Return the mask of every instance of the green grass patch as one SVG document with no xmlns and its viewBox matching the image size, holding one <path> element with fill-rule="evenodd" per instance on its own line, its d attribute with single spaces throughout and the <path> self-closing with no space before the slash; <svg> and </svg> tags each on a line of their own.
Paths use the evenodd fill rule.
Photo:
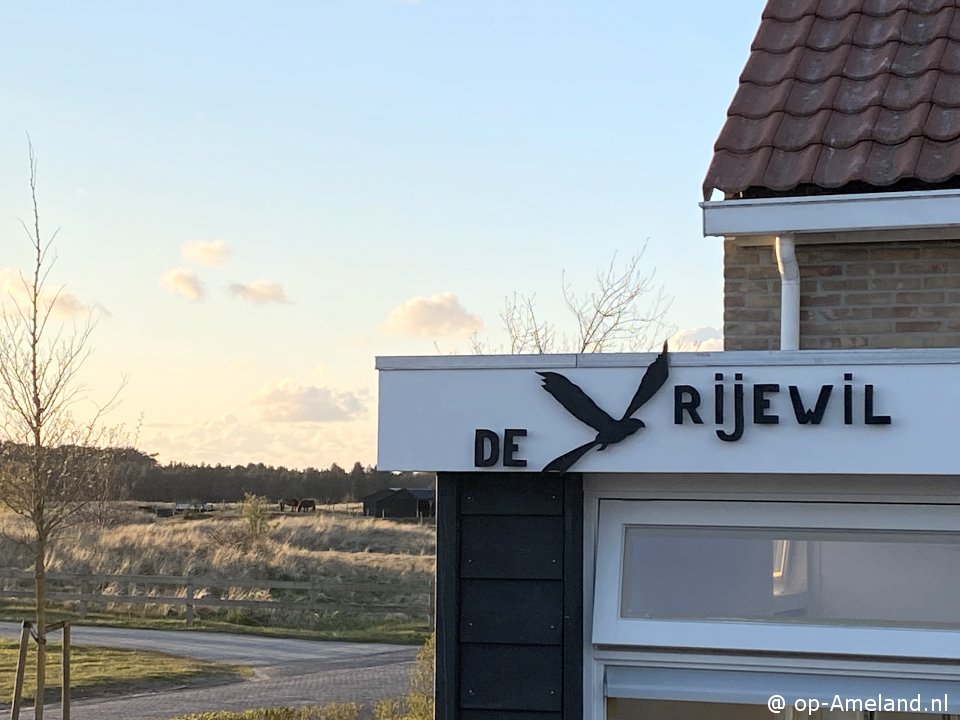
<svg viewBox="0 0 960 720">
<path fill-rule="evenodd" d="M 174 686 L 212 684 L 237 681 L 252 674 L 248 668 L 181 657 L 158 652 L 85 646 L 71 646 L 71 697 L 84 697 L 135 692 L 145 692 Z M 0 699 L 6 701 L 12 697 L 18 653 L 18 642 L 0 640 Z M 61 683 L 61 648 L 60 644 L 48 643 L 46 680 L 48 692 L 51 699 L 59 696 Z M 25 699 L 32 699 L 35 691 L 36 646 L 31 640 L 23 693 Z"/>
<path fill-rule="evenodd" d="M 211 712 L 179 716 L 173 720 L 358 720 L 361 716 L 361 706 L 353 703 L 299 708 L 272 708 L 256 709 L 239 712 Z"/>
</svg>

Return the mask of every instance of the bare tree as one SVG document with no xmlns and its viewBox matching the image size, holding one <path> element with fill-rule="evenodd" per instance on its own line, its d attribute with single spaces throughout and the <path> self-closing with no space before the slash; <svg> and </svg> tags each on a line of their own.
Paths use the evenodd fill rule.
<svg viewBox="0 0 960 720">
<path fill-rule="evenodd" d="M 572 323 L 572 329 L 565 331 L 552 322 L 543 319 L 537 312 L 536 296 L 517 293 L 507 298 L 500 318 L 509 343 L 499 350 L 513 354 L 537 354 L 559 352 L 585 353 L 639 351 L 649 350 L 661 341 L 667 327 L 666 316 L 672 303 L 662 286 L 655 284 L 655 271 L 646 272 L 641 263 L 646 245 L 620 265 L 615 254 L 606 269 L 597 273 L 594 288 L 588 292 L 577 294 L 563 273 L 562 280 L 562 295 Z M 489 343 L 475 335 L 471 340 L 474 353 L 485 354 L 493 351 Z"/>
<path fill-rule="evenodd" d="M 47 597 L 46 570 L 51 546 L 59 533 L 78 519 L 82 510 L 96 496 L 101 477 L 109 470 L 110 453 L 102 450 L 118 442 L 118 429 L 103 426 L 103 416 L 115 403 L 119 390 L 104 406 L 91 404 L 82 418 L 75 414 L 81 401 L 87 400 L 86 388 L 77 376 L 91 352 L 90 339 L 96 323 L 90 311 L 82 320 L 61 321 L 55 313 L 64 288 L 51 286 L 47 279 L 55 259 L 49 254 L 56 231 L 45 241 L 41 233 L 37 194 L 37 165 L 32 144 L 29 148 L 29 180 L 32 203 L 32 223 L 21 222 L 32 247 L 32 272 L 20 274 L 20 287 L 12 288 L 0 306 L 0 501 L 19 517 L 19 523 L 4 531 L 31 548 L 34 567 L 37 646 L 36 719 L 42 720 L 45 679 Z"/>
</svg>

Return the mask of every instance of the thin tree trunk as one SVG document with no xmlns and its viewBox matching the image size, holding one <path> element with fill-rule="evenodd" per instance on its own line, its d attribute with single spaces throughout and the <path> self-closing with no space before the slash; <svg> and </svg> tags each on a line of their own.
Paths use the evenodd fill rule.
<svg viewBox="0 0 960 720">
<path fill-rule="evenodd" d="M 45 689 L 46 652 L 46 572 L 45 543 L 44 539 L 38 539 L 35 563 L 36 626 L 37 638 L 37 655 L 35 709 L 34 720 L 43 720 Z"/>
</svg>

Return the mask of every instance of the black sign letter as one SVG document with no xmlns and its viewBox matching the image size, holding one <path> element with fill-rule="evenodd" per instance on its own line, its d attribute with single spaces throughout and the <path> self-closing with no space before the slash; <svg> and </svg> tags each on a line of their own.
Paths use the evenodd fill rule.
<svg viewBox="0 0 960 720">
<path fill-rule="evenodd" d="M 789 391 L 794 411 L 798 424 L 804 425 L 809 424 L 819 425 L 823 418 L 833 389 L 833 385 L 822 385 L 815 407 L 811 410 L 807 410 L 803 402 L 798 387 L 790 385 Z"/>
<path fill-rule="evenodd" d="M 754 424 L 779 424 L 779 416 L 767 413 L 770 407 L 770 400 L 765 396 L 769 393 L 779 392 L 780 388 L 779 384 L 758 384 L 753 387 Z"/>
<path fill-rule="evenodd" d="M 688 385 L 678 385 L 674 387 L 674 420 L 675 424 L 683 424 L 683 412 L 686 411 L 689 415 L 694 424 L 704 424 L 697 411 L 701 401 L 701 397 L 698 391 L 695 387 Z"/>
<path fill-rule="evenodd" d="M 527 460 L 516 458 L 515 455 L 519 450 L 516 437 L 524 437 L 528 434 L 526 429 L 504 429 L 503 466 L 508 467 L 527 467 Z"/>
<path fill-rule="evenodd" d="M 474 457 L 475 467 L 490 467 L 495 465 L 499 459 L 500 453 L 500 441 L 499 436 L 496 432 L 485 429 L 476 429 L 475 434 L 475 448 Z"/>
</svg>

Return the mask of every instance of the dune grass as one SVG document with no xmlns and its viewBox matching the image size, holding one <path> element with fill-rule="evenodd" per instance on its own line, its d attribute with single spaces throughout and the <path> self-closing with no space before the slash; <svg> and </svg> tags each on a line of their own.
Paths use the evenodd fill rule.
<svg viewBox="0 0 960 720">
<path fill-rule="evenodd" d="M 434 526 L 326 512 L 296 516 L 275 516 L 265 537 L 250 539 L 240 518 L 209 516 L 187 521 L 181 518 L 158 519 L 129 509 L 122 524 L 106 528 L 84 526 L 61 538 L 52 551 L 48 571 L 85 574 L 182 576 L 212 578 L 215 584 L 196 588 L 197 597 L 210 596 L 232 600 L 324 601 L 324 610 L 298 610 L 197 607 L 195 627 L 283 635 L 283 628 L 297 630 L 297 635 L 327 639 L 422 642 L 428 631 L 427 599 L 435 566 L 435 531 Z M 168 620 L 183 626 L 184 607 L 172 605 L 131 606 L 119 603 L 92 605 L 85 621 L 158 627 Z M 275 590 L 229 587 L 229 580 L 313 581 L 324 586 L 321 591 Z M 0 536 L 0 567 L 28 570 L 31 563 L 25 547 Z M 185 596 L 185 588 L 137 586 L 137 594 Z M 64 604 L 53 613 L 59 619 L 77 620 L 77 604 Z M 0 615 L 14 620 L 25 617 L 20 606 L 8 604 L 0 608 Z M 121 595 L 135 590 L 115 584 L 102 587 L 100 592 Z M 355 583 L 366 586 L 361 592 L 351 588 Z"/>
<path fill-rule="evenodd" d="M 182 685 L 197 685 L 236 681 L 251 675 L 248 668 L 175 656 L 157 652 L 85 646 L 71 646 L 71 697 L 80 697 L 118 693 L 145 692 Z M 12 697 L 18 651 L 17 642 L 0 641 L 0 702 L 9 702 Z M 46 679 L 48 700 L 59 697 L 61 681 L 61 646 L 51 642 L 48 647 Z M 35 686 L 36 656 L 32 646 L 28 658 L 23 697 L 32 700 Z"/>
</svg>

